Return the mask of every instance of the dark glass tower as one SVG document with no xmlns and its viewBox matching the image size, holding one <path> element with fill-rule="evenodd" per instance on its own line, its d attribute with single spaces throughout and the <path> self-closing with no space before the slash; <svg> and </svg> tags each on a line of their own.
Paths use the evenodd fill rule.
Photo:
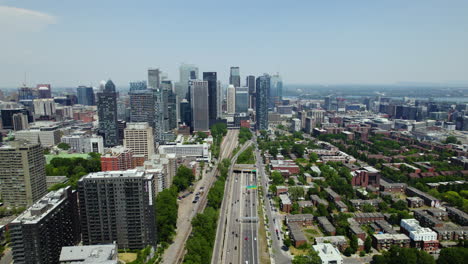
<svg viewBox="0 0 468 264">
<path fill-rule="evenodd" d="M 203 80 L 208 82 L 208 101 L 209 107 L 208 105 L 209 115 L 209 124 L 210 128 L 216 121 L 217 117 L 217 73 L 215 72 L 204 72 L 203 75 Z"/>
<path fill-rule="evenodd" d="M 110 79 L 105 85 L 103 90 L 97 94 L 97 105 L 99 121 L 99 128 L 100 132 L 104 137 L 104 146 L 107 147 L 117 146 L 119 141 L 118 138 L 117 111 L 117 94 L 114 83 Z"/>
<path fill-rule="evenodd" d="M 246 77 L 246 87 L 248 87 L 249 97 L 249 108 L 255 109 L 255 76 L 250 75 Z"/>
<path fill-rule="evenodd" d="M 78 104 L 85 105 L 95 105 L 95 98 L 94 94 L 93 89 L 92 87 L 80 86 L 77 89 L 77 94 Z"/>
<path fill-rule="evenodd" d="M 230 69 L 230 73 L 229 84 L 235 85 L 233 86 L 235 87 L 240 87 L 240 71 L 239 67 L 231 67 Z"/>
<path fill-rule="evenodd" d="M 270 87 L 270 77 L 268 74 L 264 74 L 256 79 L 256 130 L 268 130 L 268 108 L 269 98 L 268 94 Z"/>
</svg>

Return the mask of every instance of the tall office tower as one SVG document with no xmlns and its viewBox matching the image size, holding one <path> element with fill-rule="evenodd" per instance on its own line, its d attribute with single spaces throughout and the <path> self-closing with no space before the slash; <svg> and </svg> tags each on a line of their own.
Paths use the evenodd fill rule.
<svg viewBox="0 0 468 264">
<path fill-rule="evenodd" d="M 208 82 L 208 97 L 209 119 L 209 124 L 210 128 L 214 123 L 215 125 L 218 116 L 217 111 L 218 106 L 217 103 L 217 84 L 217 73 L 215 72 L 204 72 L 203 75 L 203 80 Z"/>
<path fill-rule="evenodd" d="M 92 87 L 80 86 L 77 89 L 77 94 L 78 104 L 85 105 L 95 105 L 95 96 Z"/>
<path fill-rule="evenodd" d="M 130 87 L 130 92 L 138 90 L 145 90 L 149 87 L 147 87 L 147 82 L 145 81 L 134 81 L 136 82 L 131 82 L 129 83 Z"/>
<path fill-rule="evenodd" d="M 234 87 L 240 87 L 240 71 L 239 67 L 231 67 L 230 69 L 230 73 L 229 84 L 234 85 Z"/>
<path fill-rule="evenodd" d="M 6 206 L 17 207 L 25 207 L 31 205 L 47 193 L 45 166 L 45 159 L 42 148 L 40 144 L 33 144 L 26 141 L 14 141 L 0 147 L 0 192 Z"/>
<path fill-rule="evenodd" d="M 177 102 L 176 95 L 173 88 L 172 81 L 168 80 L 162 81 L 161 88 L 163 91 L 163 103 L 164 117 L 166 121 L 167 119 L 167 125 L 166 130 L 168 131 L 177 128 Z"/>
<path fill-rule="evenodd" d="M 146 160 L 154 153 L 154 146 L 153 129 L 146 123 L 128 123 L 124 131 L 124 147 L 132 150 L 134 155 L 144 155 Z"/>
<path fill-rule="evenodd" d="M 36 87 L 36 88 L 38 92 L 38 97 L 39 99 L 52 98 L 51 89 L 51 85 L 49 84 L 38 84 Z"/>
<path fill-rule="evenodd" d="M 270 87 L 270 77 L 267 73 L 262 76 L 258 76 L 256 80 L 256 130 L 268 130 L 268 105 L 269 99 L 268 95 Z"/>
<path fill-rule="evenodd" d="M 130 114 L 130 122 L 145 122 L 149 123 L 154 128 L 154 120 L 155 116 L 154 109 L 155 105 L 154 94 L 154 90 L 134 90 L 129 92 Z"/>
<path fill-rule="evenodd" d="M 19 88 L 18 89 L 18 97 L 19 101 L 24 100 L 30 100 L 35 99 L 34 92 L 33 94 L 33 89 L 29 87 L 24 86 Z"/>
<path fill-rule="evenodd" d="M 192 64 L 182 64 L 179 68 L 179 73 L 180 75 L 179 82 L 176 86 L 176 94 L 180 102 L 182 99 L 187 98 L 187 94 L 190 80 L 194 80 L 199 78 L 198 75 L 198 67 Z"/>
<path fill-rule="evenodd" d="M 32 117 L 27 109 L 19 108 L 15 108 L 17 109 L 1 109 L 0 112 L 2 124 L 3 129 L 14 129 L 13 119 L 13 115 L 18 113 L 22 113 L 28 117 L 28 123 L 33 121 Z"/>
<path fill-rule="evenodd" d="M 109 244 L 116 241 L 120 248 L 135 249 L 142 249 L 148 245 L 156 245 L 155 215 L 153 201 L 154 195 L 154 178 L 152 174 L 147 174 L 143 171 L 133 170 L 125 171 L 114 171 L 91 173 L 85 176 L 78 181 L 79 204 L 81 221 L 82 239 L 84 245 Z"/>
<path fill-rule="evenodd" d="M 223 97 L 223 89 L 220 81 L 217 81 L 217 94 L 216 92 L 217 98 L 217 118 L 220 119 L 222 118 L 222 113 L 223 111 L 222 108 L 224 95 Z"/>
<path fill-rule="evenodd" d="M 28 118 L 25 114 L 21 113 L 16 113 L 15 115 L 14 113 L 12 118 L 13 124 L 13 129 L 16 131 L 28 129 L 29 125 L 28 122 Z"/>
<path fill-rule="evenodd" d="M 233 114 L 235 113 L 235 109 L 236 89 L 234 86 L 235 85 L 229 85 L 227 89 L 227 114 Z"/>
<path fill-rule="evenodd" d="M 235 90 L 235 112 L 238 113 L 248 113 L 249 99 L 248 87 L 236 87 Z"/>
<path fill-rule="evenodd" d="M 24 264 L 37 263 L 58 263 L 62 247 L 76 245 L 80 240 L 80 230 L 77 199 L 77 193 L 69 186 L 49 193 L 44 196 L 20 215 L 8 225 L 12 240 L 12 246 L 14 263 Z"/>
<path fill-rule="evenodd" d="M 209 131 L 209 102 L 208 97 L 209 93 L 208 88 L 208 82 L 206 81 L 194 80 L 189 81 L 190 87 L 190 94 L 191 98 L 190 102 L 192 114 L 192 125 L 193 131 Z"/>
<path fill-rule="evenodd" d="M 54 99 L 50 98 L 46 99 L 34 99 L 33 102 L 34 108 L 34 112 L 36 116 L 50 116 L 48 117 L 55 115 L 55 111 L 56 109 Z"/>
<path fill-rule="evenodd" d="M 97 93 L 97 105 L 99 121 L 99 129 L 104 138 L 104 147 L 110 147 L 115 146 L 119 144 L 119 138 L 117 120 L 117 95 L 114 83 L 110 80 L 108 80 L 105 85 L 103 90 Z"/>
<path fill-rule="evenodd" d="M 191 107 L 189 102 L 185 99 L 184 98 L 180 104 L 180 113 L 181 123 L 183 123 L 188 126 L 191 127 L 191 119 L 192 121 L 191 112 Z"/>
<path fill-rule="evenodd" d="M 277 73 L 277 74 L 271 76 L 270 79 L 270 88 L 269 95 L 270 101 L 269 106 L 270 108 L 274 108 L 276 106 L 281 104 L 282 97 L 282 93 L 283 85 L 281 76 Z"/>
<path fill-rule="evenodd" d="M 332 102 L 330 94 L 329 96 L 326 96 L 324 100 L 324 109 L 326 110 L 330 110 L 328 111 L 332 110 Z"/>
<path fill-rule="evenodd" d="M 254 109 L 255 109 L 255 76 L 251 75 L 250 75 L 246 77 L 246 86 L 248 87 L 249 93 L 249 108 Z"/>
<path fill-rule="evenodd" d="M 152 69 L 154 68 L 150 68 L 149 70 L 148 68 L 148 87 L 154 89 L 159 88 L 161 80 L 161 72 L 158 68 Z"/>
</svg>

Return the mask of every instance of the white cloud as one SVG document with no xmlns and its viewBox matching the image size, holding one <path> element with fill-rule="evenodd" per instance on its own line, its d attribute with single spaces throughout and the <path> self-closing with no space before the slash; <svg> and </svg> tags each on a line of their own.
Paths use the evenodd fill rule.
<svg viewBox="0 0 468 264">
<path fill-rule="evenodd" d="M 0 33 L 6 33 L 29 32 L 36 32 L 40 31 L 48 25 L 57 23 L 57 17 L 44 13 L 32 10 L 14 7 L 0 5 Z"/>
</svg>

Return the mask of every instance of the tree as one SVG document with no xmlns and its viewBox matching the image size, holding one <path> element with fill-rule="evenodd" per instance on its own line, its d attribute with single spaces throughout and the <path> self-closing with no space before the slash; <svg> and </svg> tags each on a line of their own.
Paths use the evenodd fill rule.
<svg viewBox="0 0 468 264">
<path fill-rule="evenodd" d="M 392 205 L 392 209 L 393 208 L 397 210 L 402 211 L 408 210 L 407 203 L 405 201 L 401 200 L 400 200 L 396 202 Z"/>
<path fill-rule="evenodd" d="M 322 261 L 315 250 L 311 249 L 310 249 L 307 254 L 307 255 L 298 256 L 296 255 L 292 261 L 292 264 L 321 264 L 322 262 Z"/>
<path fill-rule="evenodd" d="M 440 251 L 440 255 L 437 261 L 437 264 L 448 264 L 463 263 L 467 263 L 465 262 L 468 258 L 468 248 L 456 247 L 452 247 L 454 248 L 444 248 Z"/>
<path fill-rule="evenodd" d="M 274 185 L 277 185 L 284 184 L 284 179 L 280 172 L 278 171 L 273 171 L 271 174 L 271 178 Z"/>
<path fill-rule="evenodd" d="M 187 168 L 187 167 L 183 165 L 178 168 L 178 169 L 176 174 L 173 180 L 173 184 L 177 187 L 178 192 L 183 191 L 187 189 L 189 185 L 191 185 L 195 177 L 191 169 Z"/>
<path fill-rule="evenodd" d="M 295 184 L 295 182 L 291 177 L 288 181 L 288 185 L 290 186 L 294 186 Z"/>
<path fill-rule="evenodd" d="M 349 248 L 351 248 L 353 254 L 357 251 L 358 247 L 358 239 L 356 235 L 352 234 L 350 238 L 350 244 Z"/>
<path fill-rule="evenodd" d="M 364 204 L 362 207 L 362 211 L 367 213 L 374 212 L 375 212 L 375 207 L 369 204 Z"/>
<path fill-rule="evenodd" d="M 372 248 L 372 241 L 370 236 L 368 235 L 365 240 L 364 244 L 364 248 L 366 253 L 370 253 Z"/>
<path fill-rule="evenodd" d="M 289 187 L 288 192 L 289 196 L 292 201 L 297 201 L 299 198 L 304 197 L 304 188 L 300 186 Z"/>
<path fill-rule="evenodd" d="M 58 144 L 57 147 L 63 150 L 68 150 L 70 149 L 70 145 L 66 143 L 62 142 Z"/>
<path fill-rule="evenodd" d="M 457 138 L 454 136 L 449 136 L 445 139 L 444 143 L 447 144 L 456 144 L 457 142 Z"/>
</svg>

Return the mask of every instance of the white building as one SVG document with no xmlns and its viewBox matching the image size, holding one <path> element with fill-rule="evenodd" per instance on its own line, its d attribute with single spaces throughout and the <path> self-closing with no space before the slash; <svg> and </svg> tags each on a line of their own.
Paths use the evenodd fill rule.
<svg viewBox="0 0 468 264">
<path fill-rule="evenodd" d="M 433 241 L 437 240 L 437 233 L 429 228 L 425 228 L 420 226 L 419 222 L 415 219 L 402 219 L 400 223 L 400 226 L 405 229 L 409 233 L 409 237 L 414 241 Z"/>
<path fill-rule="evenodd" d="M 343 263 L 343 259 L 340 253 L 337 248 L 332 245 L 328 243 L 318 243 L 317 245 L 313 245 L 313 249 L 317 252 L 322 262 L 322 264 L 341 264 Z"/>
<path fill-rule="evenodd" d="M 80 153 L 85 153 L 94 152 L 104 154 L 103 140 L 102 136 L 94 135 L 89 135 L 82 131 L 78 131 L 68 136 L 62 136 L 61 141 L 69 145 L 71 150 Z"/>
<path fill-rule="evenodd" d="M 54 99 L 50 98 L 46 98 L 48 99 L 35 99 L 33 100 L 34 110 L 35 115 L 40 116 L 50 116 L 54 115 L 56 110 L 55 105 Z"/>
<path fill-rule="evenodd" d="M 118 252 L 116 244 L 106 244 L 102 245 L 75 246 L 62 247 L 59 262 L 61 264 L 78 264 L 82 263 L 84 264 L 88 263 L 103 264 L 118 264 Z"/>
<path fill-rule="evenodd" d="M 178 143 L 174 145 L 160 145 L 158 149 L 160 154 L 174 154 L 178 157 L 193 157 L 198 159 L 196 160 L 200 160 L 211 161 L 211 153 L 209 150 L 209 146 L 207 143 L 199 144 L 186 144 Z"/>
<path fill-rule="evenodd" d="M 60 141 L 60 131 L 57 129 L 30 129 L 26 130 L 23 130 L 15 132 L 15 138 L 28 141 L 32 143 L 39 143 L 40 140 L 41 145 L 45 147 L 51 147 L 56 145 L 61 142 Z"/>
<path fill-rule="evenodd" d="M 292 119 L 292 130 L 295 132 L 299 132 L 301 129 L 301 120 L 297 118 L 293 118 L 295 119 Z"/>
<path fill-rule="evenodd" d="M 156 154 L 151 156 L 149 160 L 145 161 L 143 166 L 141 169 L 145 170 L 146 172 L 154 175 L 156 183 L 156 192 L 160 192 L 165 189 L 170 188 L 177 171 L 177 158 L 175 154 Z"/>
<path fill-rule="evenodd" d="M 233 85 L 229 85 L 227 89 L 227 113 L 230 114 L 235 114 L 235 107 L 236 91 L 235 87 Z"/>
<path fill-rule="evenodd" d="M 154 154 L 154 145 L 153 128 L 148 125 L 150 124 L 143 122 L 138 123 L 128 123 L 124 131 L 124 147 L 128 148 L 133 150 L 134 155 L 144 155 L 146 160 L 147 159 Z"/>
</svg>

